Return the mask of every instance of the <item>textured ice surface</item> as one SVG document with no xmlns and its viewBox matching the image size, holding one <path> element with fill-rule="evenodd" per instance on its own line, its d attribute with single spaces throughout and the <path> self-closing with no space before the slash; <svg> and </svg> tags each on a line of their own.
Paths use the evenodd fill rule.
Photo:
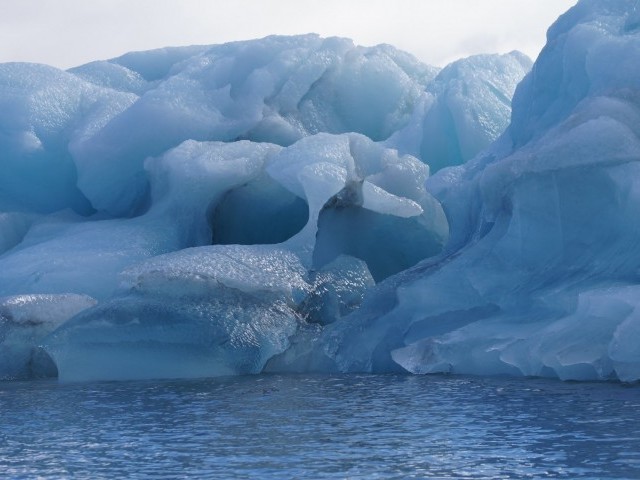
<svg viewBox="0 0 640 480">
<path fill-rule="evenodd" d="M 134 294 L 109 300 L 67 322 L 46 339 L 44 346 L 57 365 L 60 380 L 67 381 L 162 378 L 182 378 L 259 373 L 268 358 L 283 351 L 288 345 L 288 337 L 294 333 L 297 325 L 297 316 L 285 303 L 272 300 L 266 301 L 242 291 L 220 287 L 211 296 L 187 295 L 170 298 L 148 294 L 140 296 Z"/>
<path fill-rule="evenodd" d="M 301 348 L 298 358 L 290 352 L 288 362 L 302 362 L 310 368 L 374 371 L 402 368 L 415 373 L 441 372 L 548 376 L 579 380 L 618 378 L 627 381 L 640 380 L 640 359 L 637 354 L 639 297 L 637 286 L 640 257 L 639 227 L 640 129 L 639 77 L 636 65 L 640 54 L 640 38 L 635 1 L 581 1 L 550 28 L 548 44 L 513 98 L 513 122 L 505 135 L 487 151 L 461 168 L 445 170 L 427 180 L 429 190 L 441 201 L 450 223 L 450 242 L 442 255 L 408 270 L 369 295 L 373 298 L 355 314 L 333 324 L 316 342 L 314 353 Z"/>
<path fill-rule="evenodd" d="M 368 48 L 355 46 L 349 39 L 304 36 L 270 38 L 212 46 L 169 48 L 146 52 L 133 52 L 112 60 L 93 62 L 65 72 L 43 65 L 13 63 L 0 65 L 0 165 L 3 170 L 0 191 L 39 211 L 50 212 L 67 206 L 85 215 L 95 209 L 115 215 L 133 215 L 145 207 L 149 179 L 143 167 L 146 158 L 158 156 L 186 140 L 231 142 L 241 139 L 289 146 L 304 137 L 322 132 L 333 133 L 357 132 L 379 142 L 411 124 L 421 124 L 436 90 L 448 98 L 457 112 L 455 131 L 459 135 L 465 160 L 484 146 L 484 140 L 495 138 L 506 125 L 509 99 L 516 81 L 526 72 L 511 56 L 475 60 L 482 68 L 436 77 L 438 69 L 424 65 L 409 55 L 385 44 Z M 426 162 L 439 161 L 439 166 L 460 161 L 455 152 L 440 149 L 436 154 L 452 155 L 451 160 L 430 158 Z M 421 148 L 404 148 L 409 153 L 421 155 Z M 419 138 L 442 132 L 423 133 Z M 435 110 L 429 116 L 442 114 Z"/>
<path fill-rule="evenodd" d="M 104 302 L 67 323 L 46 340 L 45 347 L 56 363 L 61 381 L 149 378 L 179 378 L 259 373 L 268 359 L 289 347 L 288 339 L 297 329 L 300 318 L 295 310 L 297 302 L 307 294 L 306 269 L 295 255 L 285 250 L 262 246 L 218 245 L 188 249 L 153 258 L 123 272 L 126 293 Z"/>
<path fill-rule="evenodd" d="M 40 348 L 40 344 L 43 338 L 64 322 L 79 312 L 96 304 L 96 300 L 82 295 L 66 294 L 64 295 L 24 295 L 8 297 L 0 297 L 0 379 L 15 379 L 35 377 L 48 377 L 57 375 L 57 369 L 51 360 Z"/>
<path fill-rule="evenodd" d="M 126 266 L 146 258 L 178 248 L 182 245 L 180 241 L 181 232 L 168 221 L 162 221 L 149 216 L 133 220 L 109 219 L 86 222 L 72 214 L 61 214 L 47 217 L 33 223 L 22 242 L 0 257 L 0 295 L 16 295 L 26 293 L 72 293 L 86 294 L 99 299 L 107 298 L 118 285 L 117 275 Z"/>
<path fill-rule="evenodd" d="M 117 59 L 85 65 L 66 72 L 35 64 L 0 65 L 0 295 L 18 298 L 96 298 L 99 303 L 68 320 L 43 339 L 62 319 L 27 327 L 3 314 L 20 348 L 15 355 L 3 352 L 16 377 L 42 374 L 30 366 L 34 345 L 44 344 L 63 380 L 187 377 L 279 371 L 398 371 L 545 376 L 579 380 L 607 379 L 640 380 L 638 273 L 640 269 L 640 102 L 639 98 L 640 14 L 633 0 L 581 1 L 549 29 L 547 46 L 516 90 L 509 127 L 511 94 L 531 64 L 521 54 L 483 55 L 461 60 L 438 71 L 389 46 L 356 47 L 349 40 L 311 35 L 131 53 Z"/>
<path fill-rule="evenodd" d="M 7 212 L 9 211 L 0 213 L 0 255 L 20 243 L 29 229 L 35 217 L 35 215 L 22 212 Z"/>
<path fill-rule="evenodd" d="M 157 248 L 179 250 L 162 255 L 143 249 L 126 249 L 105 232 L 112 252 L 132 253 L 121 260 L 131 266 L 121 273 L 119 290 L 115 291 L 116 274 L 126 266 L 107 258 L 102 265 L 93 264 L 84 277 L 104 275 L 89 285 L 106 285 L 115 296 L 66 324 L 46 342 L 47 350 L 56 362 L 61 380 L 74 380 L 209 376 L 260 372 L 267 359 L 289 347 L 288 339 L 305 320 L 328 324 L 358 307 L 366 289 L 374 283 L 368 265 L 382 277 L 393 273 L 394 255 L 408 266 L 442 250 L 449 228 L 439 205 L 424 189 L 428 168 L 416 159 L 385 148 L 358 134 L 317 134 L 285 148 L 276 145 L 244 141 L 231 143 L 188 141 L 159 158 L 146 161 L 151 183 L 151 208 L 141 217 L 106 221 L 104 230 L 118 226 L 147 234 Z M 364 229 L 360 237 L 366 248 L 353 251 L 353 242 L 332 241 L 332 236 L 347 239 L 354 225 L 322 214 L 355 210 Z M 399 221 L 413 222 L 413 229 L 394 240 Z M 74 287 L 65 266 L 66 289 L 88 288 Z M 426 240 L 425 245 L 411 244 L 410 235 Z M 15 258 L 22 264 L 18 249 L 4 261 Z M 99 221 L 79 224 L 94 230 Z M 316 307 L 319 298 L 327 303 L 326 307 Z"/>
<path fill-rule="evenodd" d="M 87 219 L 68 211 L 42 216 L 13 213 L 4 214 L 7 251 L 0 258 L 0 295 L 67 293 L 87 294 L 103 302 L 67 325 L 46 344 L 63 380 L 219 375 L 259 372 L 268 358 L 284 350 L 303 318 L 308 317 L 309 296 L 326 298 L 328 306 L 315 321 L 328 324 L 358 306 L 366 287 L 373 283 L 367 265 L 382 278 L 394 272 L 374 254 L 383 252 L 364 230 L 361 236 L 367 249 L 353 251 L 353 242 L 331 241 L 333 235 L 348 239 L 352 225 L 339 218 L 342 211 L 356 212 L 358 221 L 384 241 L 384 253 L 403 257 L 396 270 L 439 252 L 446 240 L 449 229 L 441 207 L 423 187 L 429 169 L 415 158 L 389 150 L 358 134 L 317 134 L 286 148 L 272 144 L 241 141 L 230 143 L 188 141 L 158 157 L 151 157 L 144 163 L 151 186 L 146 213 L 132 218 L 110 218 L 96 214 Z M 428 240 L 424 246 L 393 240 L 399 222 L 413 222 L 412 234 Z M 310 272 L 317 269 L 324 275 L 346 275 L 329 288 L 316 284 Z M 345 254 L 357 256 L 343 266 L 333 260 Z M 187 332 L 185 337 L 175 341 L 173 328 Z M 347 293 L 346 279 L 359 290 Z M 130 327 L 133 318 L 139 318 L 142 326 Z"/>
<path fill-rule="evenodd" d="M 509 125 L 511 114 L 511 99 L 518 83 L 531 68 L 531 60 L 520 52 L 513 52 L 503 55 L 478 55 L 459 60 L 447 66 L 429 83 L 421 104 L 416 109 L 410 122 L 390 138 L 387 143 L 400 151 L 417 156 L 430 165 L 433 172 L 445 167 L 464 163 L 489 146 Z"/>
<path fill-rule="evenodd" d="M 313 35 L 293 37 L 269 37 L 265 39 L 207 47 L 186 47 L 128 54 L 112 61 L 92 63 L 72 70 L 75 75 L 93 84 L 138 96 L 132 105 L 89 138 L 71 144 L 71 151 L 78 167 L 78 184 L 95 208 L 116 213 L 128 212 L 141 202 L 145 188 L 145 176 L 141 165 L 146 157 L 158 155 L 188 139 L 230 141 L 245 139 L 287 146 L 305 136 L 320 132 L 339 133 L 354 131 L 364 134 L 375 140 L 385 139 L 406 123 L 427 82 L 434 76 L 436 69 L 425 66 L 411 57 L 388 46 L 368 48 L 356 47 L 350 40 L 335 38 L 323 39 Z"/>
<path fill-rule="evenodd" d="M 70 152 L 71 146 L 77 142 L 82 142 L 93 135 L 134 102 L 135 95 L 105 89 L 83 81 L 73 74 L 43 65 L 14 63 L 0 64 L 0 159 L 3 174 L 0 178 L 0 198 L 7 197 L 38 211 L 51 212 L 68 206 L 82 213 L 91 212 L 91 206 L 76 184 L 78 172 L 75 160 Z"/>
<path fill-rule="evenodd" d="M 329 324 L 350 313 L 359 307 L 367 290 L 376 284 L 370 273 L 366 262 L 357 258 L 341 254 L 317 271 L 310 272 L 310 286 L 308 295 L 300 306 L 300 310 L 306 320 L 311 323 Z"/>
</svg>

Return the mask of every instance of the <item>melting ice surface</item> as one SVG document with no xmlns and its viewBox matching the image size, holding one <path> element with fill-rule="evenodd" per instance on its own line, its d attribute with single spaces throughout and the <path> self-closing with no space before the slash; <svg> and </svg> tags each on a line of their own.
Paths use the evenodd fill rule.
<svg viewBox="0 0 640 480">
<path fill-rule="evenodd" d="M 350 40 L 315 36 L 279 37 L 214 46 L 175 48 L 133 53 L 63 71 L 39 64 L 0 64 L 0 374 L 4 379 L 56 375 L 62 380 L 200 377 L 265 372 L 383 372 L 501 374 L 581 380 L 639 380 L 640 219 L 640 97 L 640 16 L 634 0 L 582 0 L 549 28 L 547 45 L 533 66 L 519 53 L 473 56 L 437 70 L 390 46 L 356 47 Z"/>
</svg>

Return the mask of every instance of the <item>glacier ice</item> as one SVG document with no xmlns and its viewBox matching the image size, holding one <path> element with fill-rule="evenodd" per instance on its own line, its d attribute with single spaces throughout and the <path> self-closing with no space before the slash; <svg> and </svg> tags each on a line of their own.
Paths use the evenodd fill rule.
<svg viewBox="0 0 640 480">
<path fill-rule="evenodd" d="M 14 379 L 38 377 L 51 377 L 57 375 L 57 369 L 51 358 L 41 349 L 40 344 L 44 337 L 78 313 L 96 304 L 95 300 L 88 296 L 72 294 L 60 295 L 22 295 L 6 297 L 0 297 L 0 379 Z"/>
<path fill-rule="evenodd" d="M 16 246 L 23 240 L 33 221 L 38 216 L 33 214 L 22 212 L 8 211 L 0 213 L 0 255 L 5 252 Z"/>
<path fill-rule="evenodd" d="M 183 295 L 178 298 L 149 294 L 142 296 L 132 294 L 107 301 L 77 316 L 50 335 L 44 342 L 45 350 L 55 361 L 61 381 L 163 378 L 184 378 L 259 373 L 268 358 L 283 351 L 288 345 L 288 337 L 294 333 L 297 325 L 297 315 L 288 305 L 273 298 L 265 299 L 230 288 L 219 287 L 207 295 Z"/>
<path fill-rule="evenodd" d="M 368 293 L 373 299 L 344 321 L 339 320 L 313 339 L 314 348 L 299 348 L 299 353 L 289 352 L 286 361 L 342 371 L 373 371 L 403 369 L 416 373 L 436 372 L 544 376 L 575 380 L 617 379 L 631 381 L 640 380 L 640 365 L 637 354 L 637 286 L 640 256 L 638 234 L 640 133 L 637 70 L 630 67 L 638 59 L 639 33 L 628 26 L 635 11 L 635 1 L 600 2 L 587 0 L 579 3 L 550 28 L 547 45 L 513 97 L 512 123 L 504 135 L 487 150 L 463 166 L 443 171 L 427 179 L 428 189 L 441 202 L 450 224 L 450 240 L 443 253 L 393 278 L 390 284 Z"/>
<path fill-rule="evenodd" d="M 357 309 L 362 302 L 367 290 L 376 284 L 370 272 L 366 262 L 358 258 L 343 254 L 341 254 L 320 269 L 311 272 L 309 280 L 310 285 L 308 294 L 301 304 L 299 310 L 307 322 L 325 324 L 331 323 Z"/>
<path fill-rule="evenodd" d="M 0 258 L 0 295 L 84 293 L 102 302 L 63 326 L 45 346 L 56 363 L 60 379 L 73 380 L 215 375 L 259 372 L 268 358 L 288 347 L 288 338 L 310 314 L 308 297 L 331 299 L 337 307 L 324 311 L 321 322 L 328 323 L 358 306 L 366 287 L 373 283 L 367 263 L 382 276 L 394 273 L 378 269 L 379 261 L 367 252 L 354 252 L 362 257 L 340 267 L 361 290 L 354 294 L 318 286 L 315 271 L 338 274 L 328 266 L 335 258 L 317 259 L 319 247 L 326 253 L 328 234 L 342 234 L 351 226 L 339 221 L 319 221 L 323 213 L 351 209 L 376 215 L 373 226 L 388 239 L 387 250 L 400 256 L 407 245 L 393 241 L 394 219 L 416 222 L 415 232 L 430 240 L 428 249 L 420 247 L 405 260 L 408 266 L 440 251 L 447 238 L 448 226 L 441 207 L 423 187 L 429 168 L 414 157 L 398 154 L 358 134 L 316 134 L 287 147 L 244 140 L 230 143 L 187 141 L 158 157 L 150 157 L 144 162 L 150 185 L 149 206 L 144 213 L 131 218 L 115 218 L 95 213 L 89 220 L 69 210 L 47 215 L 33 215 L 22 239 Z M 175 316 L 175 329 L 192 332 L 178 342 L 167 326 Z M 335 198 L 352 187 L 360 193 L 336 206 Z M 334 258 L 354 253 L 341 242 L 332 248 Z M 23 225 L 25 214 L 5 215 L 7 225 Z M 107 359 L 121 355 L 137 366 L 129 368 Z M 140 325 L 130 326 L 131 318 L 140 318 Z M 201 351 L 209 347 L 209 358 Z"/>
<path fill-rule="evenodd" d="M 444 167 L 463 164 L 490 145 L 509 125 L 511 113 L 511 99 L 518 83 L 531 68 L 531 60 L 520 52 L 515 51 L 504 55 L 476 55 L 456 61 L 442 69 L 427 87 L 422 102 L 407 125 L 394 133 L 386 143 L 402 152 L 417 156 L 430 165 L 434 172 Z"/>
<path fill-rule="evenodd" d="M 130 53 L 112 60 L 94 62 L 64 72 L 44 65 L 0 64 L 0 366 L 2 379 L 57 375 L 62 381 L 205 376 L 287 371 L 454 373 L 556 377 L 571 380 L 640 380 L 638 300 L 640 174 L 639 13 L 633 0 L 582 0 L 549 28 L 547 44 L 534 64 L 518 52 L 465 58 L 439 70 L 387 45 L 363 48 L 346 39 L 308 35 Z"/>
<path fill-rule="evenodd" d="M 135 102 L 89 137 L 85 136 L 69 145 L 78 170 L 78 186 L 95 208 L 117 214 L 132 212 L 142 200 L 146 186 L 142 165 L 145 157 L 156 156 L 188 139 L 203 141 L 231 141 L 242 139 L 288 146 L 305 136 L 321 132 L 337 133 L 358 132 L 377 140 L 386 138 L 405 122 L 422 91 L 421 86 L 435 72 L 409 56 L 386 46 L 367 48 L 356 47 L 350 40 L 335 38 L 323 39 L 313 35 L 294 37 L 269 37 L 265 39 L 201 48 L 190 47 L 132 54 L 106 62 L 97 62 L 74 69 L 70 72 L 98 88 L 115 89 L 119 95 L 136 95 Z"/>
<path fill-rule="evenodd" d="M 118 216 L 136 215 L 145 208 L 149 181 L 144 169 L 145 158 L 157 156 L 187 140 L 231 142 L 242 139 L 288 146 L 304 137 L 318 133 L 361 133 L 376 141 L 386 139 L 410 122 L 418 122 L 431 95 L 426 89 L 439 71 L 388 45 L 367 48 L 354 46 L 349 39 L 309 36 L 277 37 L 205 47 L 182 47 L 130 53 L 114 60 L 93 62 L 65 72 L 43 65 L 13 63 L 0 66 L 0 149 L 3 153 L 0 165 L 7 174 L 0 181 L 1 193 L 45 214 L 68 206 L 84 216 L 96 210 Z M 486 72 L 483 80 L 496 85 L 509 84 L 505 92 L 484 94 L 484 105 L 469 100 L 478 95 L 473 91 L 454 100 L 473 114 L 496 117 L 487 123 L 471 119 L 465 125 L 482 138 L 499 134 L 487 127 L 492 123 L 505 124 L 509 111 L 496 107 L 515 85 L 514 71 L 507 72 L 512 62 L 505 60 L 505 72 Z M 441 86 L 461 79 L 438 79 Z"/>
<path fill-rule="evenodd" d="M 77 185 L 78 169 L 70 151 L 73 144 L 91 136 L 133 103 L 135 95 L 108 90 L 83 81 L 71 73 L 43 65 L 14 63 L 0 64 L 0 150 L 2 154 L 0 161 L 3 173 L 0 179 L 0 200 L 17 202 L 27 208 L 46 213 L 65 208 L 72 208 L 83 214 L 91 213 L 92 207 Z"/>
</svg>

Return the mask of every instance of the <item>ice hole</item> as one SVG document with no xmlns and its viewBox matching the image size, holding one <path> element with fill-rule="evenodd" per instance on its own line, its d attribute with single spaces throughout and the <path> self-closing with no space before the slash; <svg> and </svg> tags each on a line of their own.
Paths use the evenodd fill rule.
<svg viewBox="0 0 640 480">
<path fill-rule="evenodd" d="M 354 256 L 366 262 L 372 276 L 378 282 L 390 276 L 413 266 L 421 260 L 439 253 L 442 248 L 442 239 L 430 229 L 424 215 L 406 218 L 374 212 L 357 205 L 346 205 L 330 200 L 321 211 L 318 222 L 318 229 L 313 257 L 314 268 L 320 268 L 329 263 L 342 254 Z"/>
<path fill-rule="evenodd" d="M 286 189 L 266 174 L 241 186 L 228 191 L 217 204 L 210 215 L 210 221 L 213 244 L 240 244 L 244 245 L 263 244 L 275 244 L 283 242 L 295 235 L 307 224 L 309 216 L 309 210 L 307 202 Z"/>
</svg>

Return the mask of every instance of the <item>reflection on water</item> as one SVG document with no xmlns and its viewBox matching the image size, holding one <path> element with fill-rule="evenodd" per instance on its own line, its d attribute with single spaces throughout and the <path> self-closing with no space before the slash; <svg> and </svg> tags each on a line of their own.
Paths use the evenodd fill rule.
<svg viewBox="0 0 640 480">
<path fill-rule="evenodd" d="M 640 387 L 611 384 L 573 384 L 554 381 L 412 376 L 292 376 L 266 375 L 213 380 L 109 383 L 60 385 L 54 382 L 0 382 L 0 477 L 19 477 L 162 478 L 191 477 L 202 478 L 615 478 L 640 478 Z"/>
</svg>

